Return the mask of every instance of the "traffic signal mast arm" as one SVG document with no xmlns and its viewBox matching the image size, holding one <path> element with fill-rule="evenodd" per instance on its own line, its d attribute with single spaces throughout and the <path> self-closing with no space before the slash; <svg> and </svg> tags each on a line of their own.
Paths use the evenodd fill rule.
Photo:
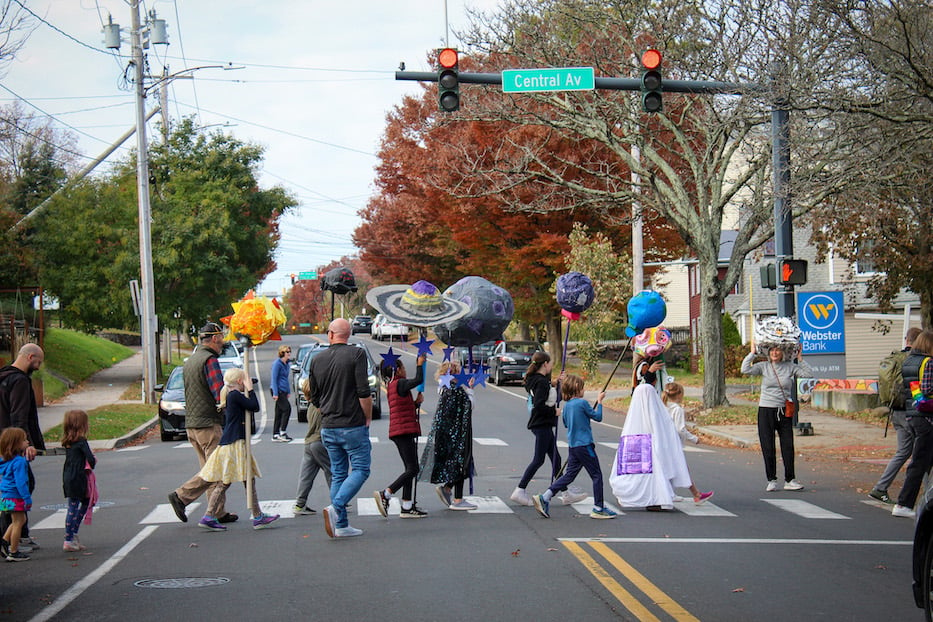
<svg viewBox="0 0 933 622">
<path fill-rule="evenodd" d="M 663 79 L 663 92 L 706 94 L 742 94 L 761 90 L 761 86 L 751 83 L 733 83 L 714 81 L 675 80 Z M 641 78 L 634 78 L 595 77 L 595 89 L 608 90 L 641 91 Z M 459 72 L 458 75 L 460 84 L 479 84 L 502 85 L 502 77 L 500 73 L 481 73 Z M 395 71 L 395 80 L 437 82 L 437 72 Z"/>
</svg>

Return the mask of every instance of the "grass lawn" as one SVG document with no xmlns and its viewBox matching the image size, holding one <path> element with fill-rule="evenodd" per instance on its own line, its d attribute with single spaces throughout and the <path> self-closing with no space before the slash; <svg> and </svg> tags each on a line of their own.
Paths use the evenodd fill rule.
<svg viewBox="0 0 933 622">
<path fill-rule="evenodd" d="M 109 367 L 133 354 L 133 350 L 125 346 L 94 336 L 72 330 L 49 328 L 45 336 L 45 362 L 35 376 L 43 381 L 43 390 L 46 400 L 54 400 L 63 396 L 70 388 L 65 380 L 74 385 L 78 384 L 101 369 Z"/>
<path fill-rule="evenodd" d="M 157 404 L 114 404 L 97 408 L 88 412 L 89 418 L 89 429 L 88 440 L 103 440 L 120 437 L 155 417 L 157 413 Z M 43 435 L 46 441 L 58 443 L 62 436 L 62 426 L 59 424 L 47 431 Z"/>
</svg>

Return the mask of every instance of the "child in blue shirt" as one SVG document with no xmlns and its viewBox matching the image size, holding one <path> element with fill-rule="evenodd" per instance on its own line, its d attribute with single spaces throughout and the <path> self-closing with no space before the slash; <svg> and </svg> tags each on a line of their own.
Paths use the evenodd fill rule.
<svg viewBox="0 0 933 622">
<path fill-rule="evenodd" d="M 29 445 L 25 431 L 17 427 L 7 427 L 0 435 L 0 511 L 11 513 L 12 519 L 3 536 L 0 551 L 7 561 L 13 562 L 30 560 L 29 556 L 19 550 L 22 529 L 26 522 L 26 513 L 31 509 L 32 501 L 29 485 L 29 467 L 24 455 Z"/>
<path fill-rule="evenodd" d="M 598 394 L 596 408 L 591 407 L 587 401 L 583 399 L 584 387 L 583 379 L 575 375 L 567 375 L 562 385 L 562 391 L 567 400 L 562 409 L 562 419 L 567 431 L 567 441 L 569 448 L 569 455 L 564 475 L 554 481 L 544 493 L 532 496 L 535 508 L 542 517 L 549 518 L 549 503 L 554 494 L 567 488 L 575 479 L 581 469 L 585 468 L 593 481 L 594 505 L 589 517 L 596 519 L 613 519 L 617 514 L 605 506 L 603 491 L 603 477 L 595 450 L 590 421 L 602 421 L 602 402 L 605 396 L 605 391 Z"/>
</svg>

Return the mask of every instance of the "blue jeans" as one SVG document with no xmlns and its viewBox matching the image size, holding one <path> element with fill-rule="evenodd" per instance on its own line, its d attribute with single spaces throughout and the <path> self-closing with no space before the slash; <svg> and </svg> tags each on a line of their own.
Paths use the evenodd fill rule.
<svg viewBox="0 0 933 622">
<path fill-rule="evenodd" d="M 370 475 L 371 457 L 371 443 L 367 426 L 340 428 L 321 428 L 322 440 L 330 456 L 332 478 L 330 492 L 332 505 L 336 513 L 336 528 L 349 526 L 346 506 L 359 491 Z"/>
</svg>

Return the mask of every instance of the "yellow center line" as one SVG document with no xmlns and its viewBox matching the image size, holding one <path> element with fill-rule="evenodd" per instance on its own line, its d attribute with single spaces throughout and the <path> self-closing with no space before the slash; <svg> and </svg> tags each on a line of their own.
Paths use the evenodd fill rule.
<svg viewBox="0 0 933 622">
<path fill-rule="evenodd" d="M 672 617 L 676 620 L 683 622 L 699 622 L 698 618 L 691 614 L 638 571 L 624 560 L 604 543 L 600 542 L 591 542 L 590 546 L 599 553 L 646 595 Z"/>
<path fill-rule="evenodd" d="M 658 618 L 643 605 L 628 591 L 607 573 L 600 565 L 575 542 L 566 542 L 561 542 L 601 584 L 627 609 L 641 622 L 660 622 Z"/>
</svg>

